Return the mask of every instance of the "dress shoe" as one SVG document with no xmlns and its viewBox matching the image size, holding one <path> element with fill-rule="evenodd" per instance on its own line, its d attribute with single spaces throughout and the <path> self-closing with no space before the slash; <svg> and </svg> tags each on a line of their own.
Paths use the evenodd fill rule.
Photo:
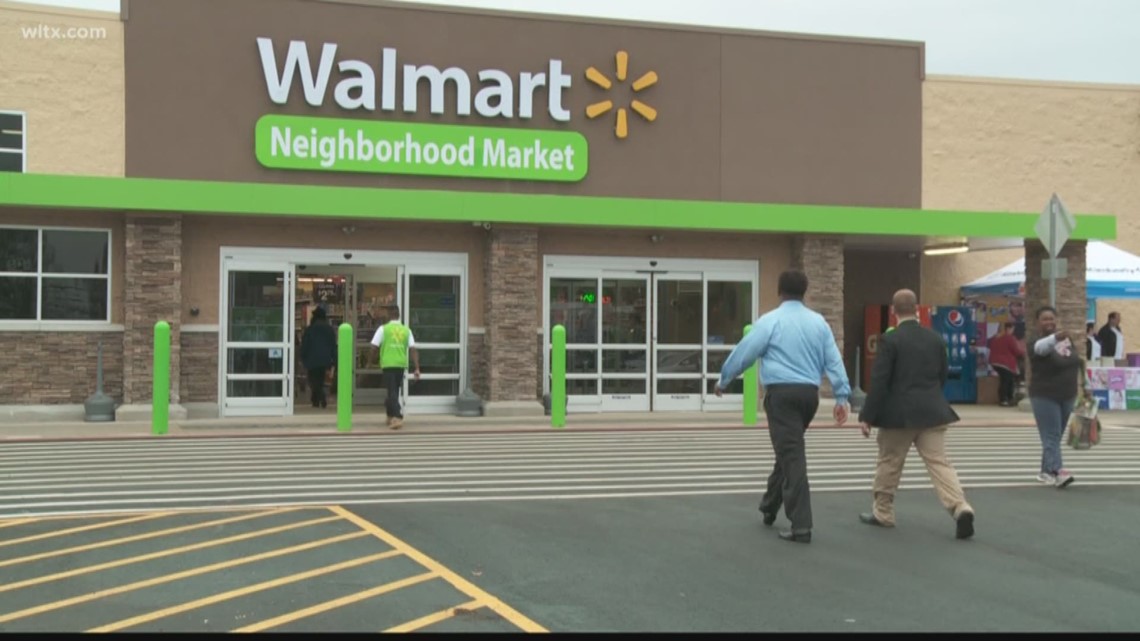
<svg viewBox="0 0 1140 641">
<path fill-rule="evenodd" d="M 781 531 L 778 535 L 780 539 L 791 542 L 806 543 L 811 543 L 811 531 L 802 532 L 786 531 Z"/>
<path fill-rule="evenodd" d="M 880 527 L 890 527 L 875 517 L 873 513 L 862 513 L 858 516 L 861 522 L 867 524 Z"/>
<path fill-rule="evenodd" d="M 964 512 L 956 518 L 956 539 L 967 539 L 973 536 L 974 532 L 974 514 L 971 512 Z"/>
</svg>

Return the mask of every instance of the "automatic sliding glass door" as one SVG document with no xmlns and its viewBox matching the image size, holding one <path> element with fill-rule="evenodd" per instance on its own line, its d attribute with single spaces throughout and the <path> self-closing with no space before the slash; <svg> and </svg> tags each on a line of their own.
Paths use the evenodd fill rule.
<svg viewBox="0 0 1140 641">
<path fill-rule="evenodd" d="M 224 365 L 219 396 L 222 416 L 274 416 L 291 414 L 293 410 L 293 370 L 294 352 L 293 329 L 295 268 L 289 263 L 272 261 L 262 262 L 232 261 L 225 262 L 223 278 L 224 324 L 220 349 Z"/>
</svg>

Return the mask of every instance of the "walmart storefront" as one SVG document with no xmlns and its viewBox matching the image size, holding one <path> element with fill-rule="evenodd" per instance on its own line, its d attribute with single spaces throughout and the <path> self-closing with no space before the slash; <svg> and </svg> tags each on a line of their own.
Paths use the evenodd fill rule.
<svg viewBox="0 0 1140 641">
<path fill-rule="evenodd" d="M 552 323 L 567 326 L 571 412 L 738 409 L 741 397 L 710 394 L 721 364 L 751 318 L 776 305 L 776 276 L 791 265 L 805 270 L 813 282 L 808 301 L 830 319 L 841 342 L 869 302 L 880 302 L 895 286 L 919 287 L 919 263 L 909 251 L 878 252 L 876 242 L 894 237 L 1032 237 L 1034 214 L 921 211 L 923 46 L 917 43 L 824 39 L 469 12 L 377 2 L 309 0 L 186 3 L 151 0 L 125 5 L 126 178 L 13 175 L 0 177 L 2 220 L 41 235 L 66 223 L 106 233 L 108 288 L 105 318 L 70 321 L 62 333 L 39 309 L 21 319 L 32 338 L 54 332 L 51 347 L 87 359 L 92 332 L 118 336 L 114 395 L 129 407 L 149 399 L 150 333 L 155 320 L 171 319 L 175 346 L 172 403 L 226 415 L 282 415 L 308 409 L 296 341 L 317 304 L 357 330 L 359 370 L 354 381 L 361 404 L 382 403 L 378 376 L 368 368 L 367 342 L 392 302 L 402 307 L 420 346 L 424 378 L 406 390 L 412 412 L 452 412 L 457 395 L 469 386 L 485 400 L 488 413 L 540 413 L 549 364 L 547 338 Z M 1112 238 L 1113 218 L 1081 217 L 1080 237 Z M 80 401 L 91 391 L 89 380 L 62 380 Z M 33 388 L 26 398 L 3 398 L 3 403 L 44 403 Z"/>
</svg>

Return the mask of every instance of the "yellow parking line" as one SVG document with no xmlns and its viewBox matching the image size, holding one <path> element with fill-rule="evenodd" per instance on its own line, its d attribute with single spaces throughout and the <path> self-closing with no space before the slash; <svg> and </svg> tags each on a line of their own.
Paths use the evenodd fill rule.
<svg viewBox="0 0 1140 641">
<path fill-rule="evenodd" d="M 461 611 L 465 611 L 475 610 L 483 605 L 480 601 L 474 600 L 462 605 L 445 609 L 419 618 L 409 622 L 392 627 L 384 631 L 386 633 L 403 633 L 416 631 L 420 629 L 454 617 Z"/>
<path fill-rule="evenodd" d="M 252 556 L 229 560 L 137 582 L 122 586 L 111 588 L 29 608 L 0 616 L 0 624 L 6 622 L 108 597 L 155 586 L 220 570 L 239 566 L 281 556 L 327 544 L 329 540 L 312 542 L 262 553 Z"/>
<path fill-rule="evenodd" d="M 171 511 L 142 515 L 120 520 L 105 522 L 36 535 L 4 541 L 0 541 L 0 547 L 8 546 L 26 542 L 29 542 L 88 531 L 165 517 L 175 513 Z"/>
<path fill-rule="evenodd" d="M 33 522 L 39 520 L 35 518 L 23 518 L 0 522 L 0 529 L 8 527 L 16 526 Z"/>
<path fill-rule="evenodd" d="M 471 598 L 480 602 L 523 630 L 529 632 L 549 632 L 545 628 L 486 592 L 477 587 L 421 552 L 367 520 L 339 506 L 331 506 L 330 510 L 355 524 L 362 529 L 374 535 L 435 573 Z"/>
<path fill-rule="evenodd" d="M 146 614 L 137 616 L 88 630 L 89 633 L 118 631 L 145 623 L 247 595 L 369 563 L 375 561 L 402 555 L 400 551 L 390 550 L 385 552 L 295 574 L 184 603 Z M 369 535 L 365 532 L 356 532 L 326 540 L 328 543 Z"/>
<path fill-rule="evenodd" d="M 190 545 L 80 568 L 8 584 L 0 584 L 0 593 L 49 582 L 118 567 L 175 555 L 186 552 L 210 548 L 304 527 L 332 521 L 340 521 L 339 517 L 331 516 L 250 532 L 219 539 L 210 540 Z"/>
<path fill-rule="evenodd" d="M 287 623 L 320 613 L 423 582 L 438 576 L 433 572 L 428 572 L 393 582 L 374 588 L 319 604 L 294 612 L 283 615 L 238 629 L 232 632 L 260 632 Z"/>
<path fill-rule="evenodd" d="M 255 519 L 291 511 L 289 508 L 265 512 L 261 512 L 220 519 L 126 537 L 89 544 L 0 561 L 0 567 L 4 567 L 38 560 L 109 547 L 116 545 L 156 538 L 167 535 L 191 531 L 219 525 Z"/>
</svg>

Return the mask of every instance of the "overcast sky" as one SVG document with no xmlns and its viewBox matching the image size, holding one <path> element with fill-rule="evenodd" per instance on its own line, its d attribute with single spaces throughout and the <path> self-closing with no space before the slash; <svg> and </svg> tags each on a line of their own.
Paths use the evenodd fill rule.
<svg viewBox="0 0 1140 641">
<path fill-rule="evenodd" d="M 424 3 L 718 26 L 728 26 L 776 31 L 890 38 L 925 41 L 927 73 L 1035 79 L 1140 84 L 1140 0 L 417 0 Z M 28 2 L 117 11 L 120 0 L 20 0 Z"/>
</svg>

